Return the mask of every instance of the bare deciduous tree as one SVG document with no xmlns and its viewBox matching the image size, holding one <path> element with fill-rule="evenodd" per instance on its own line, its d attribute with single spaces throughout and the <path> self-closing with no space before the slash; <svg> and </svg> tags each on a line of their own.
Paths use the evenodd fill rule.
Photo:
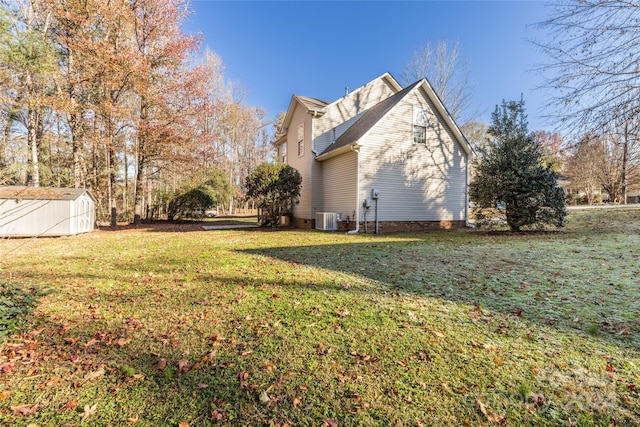
<svg viewBox="0 0 640 427">
<path fill-rule="evenodd" d="M 460 41 L 452 44 L 447 41 L 439 41 L 435 46 L 427 42 L 413 52 L 412 56 L 405 65 L 403 76 L 403 83 L 407 85 L 423 78 L 427 79 L 456 122 L 463 124 L 473 120 L 476 112 L 471 111 L 473 93 L 474 87 L 470 79 L 470 67 L 468 62 L 462 58 Z"/>
<path fill-rule="evenodd" d="M 548 62 L 537 67 L 545 79 L 545 87 L 551 90 L 552 95 L 548 104 L 548 116 L 558 119 L 566 130 L 573 133 L 582 133 L 594 130 L 609 122 L 614 114 L 623 106 L 636 116 L 640 108 L 640 51 L 637 47 L 640 43 L 640 5 L 635 1 L 599 0 L 559 0 L 550 4 L 550 11 L 547 19 L 537 25 L 544 34 L 545 40 L 533 42 L 550 58 Z"/>
</svg>

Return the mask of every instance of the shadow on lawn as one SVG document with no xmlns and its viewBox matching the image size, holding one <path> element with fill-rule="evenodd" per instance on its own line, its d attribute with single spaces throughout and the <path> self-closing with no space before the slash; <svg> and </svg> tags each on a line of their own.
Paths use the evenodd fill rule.
<svg viewBox="0 0 640 427">
<path fill-rule="evenodd" d="M 586 250 L 570 235 L 545 233 L 534 237 L 527 233 L 520 235 L 489 234 L 487 239 L 480 241 L 464 233 L 445 233 L 411 236 L 411 240 L 305 246 L 279 247 L 247 250 L 243 252 L 364 277 L 380 284 L 380 292 L 399 292 L 425 297 L 433 297 L 486 309 L 574 333 L 583 333 L 636 350 L 640 348 L 640 325 L 636 312 L 639 307 L 636 296 L 640 286 L 637 273 L 620 274 L 620 270 L 637 262 L 637 253 L 633 251 L 621 251 L 617 256 L 618 268 L 598 263 L 611 258 L 611 254 Z M 560 258 L 554 247 L 562 246 Z"/>
</svg>

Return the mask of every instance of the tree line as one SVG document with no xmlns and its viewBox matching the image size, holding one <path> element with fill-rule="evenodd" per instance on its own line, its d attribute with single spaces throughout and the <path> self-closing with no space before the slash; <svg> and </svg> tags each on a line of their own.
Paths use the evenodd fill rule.
<svg viewBox="0 0 640 427">
<path fill-rule="evenodd" d="M 229 180 L 231 190 L 216 201 L 224 210 L 233 211 L 244 201 L 243 178 L 269 156 L 271 132 L 264 110 L 245 105 L 243 86 L 226 81 L 223 62 L 215 53 L 202 49 L 200 37 L 183 33 L 182 24 L 191 11 L 187 0 L 3 0 L 0 7 L 0 184 L 89 188 L 97 200 L 99 219 L 140 220 L 166 214 L 171 197 L 211 180 L 211 175 Z"/>
</svg>

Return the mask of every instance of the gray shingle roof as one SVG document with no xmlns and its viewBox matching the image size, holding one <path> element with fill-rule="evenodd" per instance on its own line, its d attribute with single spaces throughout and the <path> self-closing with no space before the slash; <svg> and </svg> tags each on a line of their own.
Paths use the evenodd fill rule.
<svg viewBox="0 0 640 427">
<path fill-rule="evenodd" d="M 319 110 L 329 105 L 329 102 L 317 99 L 299 95 L 295 95 L 299 102 L 303 104 L 307 109 L 312 110 Z"/>
<path fill-rule="evenodd" d="M 357 141 L 373 127 L 377 123 L 414 88 L 420 84 L 423 80 L 420 80 L 402 90 L 372 107 L 368 110 L 350 127 L 319 155 L 325 154 L 351 144 Z"/>
<path fill-rule="evenodd" d="M 82 188 L 56 188 L 52 187 L 48 188 L 23 186 L 0 186 L 0 199 L 11 199 L 34 200 L 75 200 L 89 190 Z"/>
</svg>

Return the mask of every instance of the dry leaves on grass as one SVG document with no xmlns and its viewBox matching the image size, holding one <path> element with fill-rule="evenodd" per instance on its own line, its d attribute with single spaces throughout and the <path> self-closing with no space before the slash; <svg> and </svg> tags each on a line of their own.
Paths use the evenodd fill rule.
<svg viewBox="0 0 640 427">
<path fill-rule="evenodd" d="M 30 415 L 36 412 L 39 408 L 37 404 L 22 404 L 24 405 L 10 406 L 11 411 L 12 411 L 21 415 Z"/>
<path fill-rule="evenodd" d="M 505 416 L 501 414 L 493 413 L 495 412 L 490 412 L 482 402 L 478 399 L 476 399 L 476 407 L 485 417 L 489 422 L 501 423 L 505 420 Z"/>
<path fill-rule="evenodd" d="M 294 408 L 295 408 L 299 407 L 302 403 L 302 398 L 298 396 L 293 399 L 293 404 Z"/>
<path fill-rule="evenodd" d="M 92 415 L 97 411 L 97 404 L 92 405 L 94 406 L 85 405 L 82 413 L 81 414 L 81 420 L 84 421 Z"/>
</svg>

